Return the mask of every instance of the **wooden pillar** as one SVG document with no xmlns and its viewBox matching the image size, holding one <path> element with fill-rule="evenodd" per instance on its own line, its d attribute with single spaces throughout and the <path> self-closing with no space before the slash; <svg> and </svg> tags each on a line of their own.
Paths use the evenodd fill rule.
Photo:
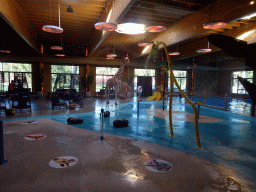
<svg viewBox="0 0 256 192">
<path fill-rule="evenodd" d="M 91 96 L 95 96 L 96 94 L 95 95 L 96 87 L 96 67 L 92 66 L 90 66 L 88 75 L 89 73 L 93 73 L 91 74 L 94 76 L 94 80 L 92 84 L 90 86 L 90 90 Z"/>
<path fill-rule="evenodd" d="M 40 64 L 40 68 L 43 68 L 43 73 L 44 75 L 43 80 L 44 78 L 43 83 L 43 95 L 45 98 L 48 94 L 47 93 L 48 90 L 51 91 L 51 64 L 40 63 L 39 66 Z"/>
</svg>

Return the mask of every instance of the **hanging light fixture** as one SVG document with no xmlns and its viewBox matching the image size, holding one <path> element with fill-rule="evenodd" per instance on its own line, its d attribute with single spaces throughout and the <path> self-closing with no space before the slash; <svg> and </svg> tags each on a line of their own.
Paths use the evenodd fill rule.
<svg viewBox="0 0 256 192">
<path fill-rule="evenodd" d="M 59 51 L 63 50 L 63 47 L 59 46 L 51 46 L 50 49 L 55 50 L 59 50 Z"/>
<path fill-rule="evenodd" d="M 62 36 L 60 34 L 60 38 L 61 46 L 51 46 L 50 49 L 54 50 L 58 50 L 59 51 L 63 50 L 62 43 Z"/>
<path fill-rule="evenodd" d="M 5 53 L 9 53 L 7 54 L 12 53 L 8 50 L 2 49 L 4 50 L 0 50 L 0 52 Z"/>
<path fill-rule="evenodd" d="M 143 47 L 152 46 L 154 44 L 151 42 L 141 41 L 143 42 L 139 42 L 138 45 L 139 46 Z"/>
<path fill-rule="evenodd" d="M 60 27 L 60 0 L 59 1 L 59 10 L 58 8 L 59 14 L 59 26 L 57 26 L 51 25 L 51 0 L 50 1 L 50 25 L 45 25 L 42 27 L 42 31 L 43 30 L 50 33 L 61 33 L 63 32 L 63 28 Z"/>
<path fill-rule="evenodd" d="M 58 50 L 63 52 L 61 53 L 54 54 L 56 55 L 54 56 L 63 57 L 65 56 L 63 47 L 62 43 L 63 45 L 62 40 L 62 35 L 61 38 L 61 46 L 55 46 L 55 47 L 59 48 L 54 50 Z M 54 47 L 54 46 L 53 45 L 53 47 Z"/>
<path fill-rule="evenodd" d="M 145 27 L 145 30 L 148 32 L 161 32 L 166 30 L 166 27 L 165 26 L 157 25 L 155 26 L 149 26 Z"/>
<path fill-rule="evenodd" d="M 197 53 L 207 53 L 212 51 L 209 47 L 209 40 L 208 42 L 208 48 L 206 49 L 199 49 L 198 48 Z"/>
<path fill-rule="evenodd" d="M 109 58 L 113 58 L 118 56 L 114 53 L 114 45 L 113 47 L 113 53 L 111 54 L 107 54 L 108 59 Z"/>
<path fill-rule="evenodd" d="M 3 37 L 0 43 L 2 45 L 0 49 L 1 54 L 2 53 L 6 53 L 7 54 L 11 53 L 10 50 L 9 51 L 6 47 L 6 39 L 4 38 Z M 4 35 L 8 35 L 6 34 L 4 33 Z"/>
<path fill-rule="evenodd" d="M 105 22 L 99 22 L 94 25 L 95 29 L 105 31 L 115 31 L 117 28 L 117 26 L 114 22 L 114 0 L 112 2 L 113 6 L 112 13 L 113 23 L 107 22 L 109 21 Z"/>
<path fill-rule="evenodd" d="M 177 46 L 177 51 L 175 52 L 170 52 L 169 55 L 180 55 L 180 52 L 178 52 L 178 43 Z"/>
<path fill-rule="evenodd" d="M 203 27 L 203 28 L 208 30 L 209 29 L 217 29 L 225 27 L 225 26 L 228 24 L 222 21 L 211 21 L 210 8 L 213 7 L 213 3 L 212 5 L 209 9 L 209 22 L 204 24 Z M 219 11 L 218 6 L 219 8 L 218 1 L 217 3 L 217 7 L 218 13 Z"/>
</svg>

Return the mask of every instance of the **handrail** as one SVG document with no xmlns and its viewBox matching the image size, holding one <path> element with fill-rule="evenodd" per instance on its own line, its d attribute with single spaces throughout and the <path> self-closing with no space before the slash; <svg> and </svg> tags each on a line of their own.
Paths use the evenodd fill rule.
<svg viewBox="0 0 256 192">
<path fill-rule="evenodd" d="M 171 89 L 170 93 L 169 110 L 169 120 L 170 126 L 171 136 L 174 136 L 172 126 L 172 102 L 173 86 L 173 82 L 174 82 L 177 88 L 181 94 L 185 99 L 192 107 L 194 111 L 195 117 L 195 131 L 197 143 L 197 149 L 201 149 L 200 136 L 199 137 L 198 122 L 198 113 L 195 105 L 186 95 L 181 89 L 173 73 L 173 72 L 170 59 L 169 53 L 168 51 L 165 43 L 160 41 L 161 42 L 157 42 L 157 43 L 152 49 L 156 47 L 161 44 L 163 45 L 167 57 L 168 63 L 168 68 L 170 71 L 170 75 Z"/>
</svg>

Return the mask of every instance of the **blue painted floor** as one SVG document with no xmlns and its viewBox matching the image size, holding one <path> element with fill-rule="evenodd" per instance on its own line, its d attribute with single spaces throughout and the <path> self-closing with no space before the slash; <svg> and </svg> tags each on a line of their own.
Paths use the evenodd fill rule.
<svg viewBox="0 0 256 192">
<path fill-rule="evenodd" d="M 196 149 L 196 143 L 194 123 L 191 123 L 183 121 L 173 121 L 175 137 L 170 137 L 169 122 L 167 120 L 149 115 L 146 111 L 146 109 L 162 108 L 162 102 L 145 102 L 141 101 L 140 106 L 139 119 L 137 116 L 137 103 L 135 102 L 126 103 L 115 106 L 104 107 L 104 109 L 110 111 L 110 117 L 104 119 L 104 131 L 105 133 L 123 136 L 150 142 L 165 146 L 188 153 L 225 167 L 229 168 L 253 179 L 256 179 L 256 119 L 249 117 L 225 111 L 203 107 L 200 108 L 200 115 L 209 116 L 222 119 L 224 120 L 222 122 L 214 123 L 199 123 L 199 131 L 201 140 L 202 150 Z M 76 127 L 101 132 L 101 124 L 100 115 L 101 107 L 96 107 L 95 112 L 82 113 L 78 114 L 42 116 L 38 118 L 50 118 L 56 121 L 67 124 L 67 118 L 70 117 L 83 118 L 84 124 L 72 125 Z M 190 105 L 176 102 L 173 106 L 173 111 L 183 111 L 194 114 Z M 125 128 L 114 128 L 112 122 L 117 119 L 129 119 L 129 126 Z M 165 108 L 169 107 L 166 101 Z"/>
</svg>

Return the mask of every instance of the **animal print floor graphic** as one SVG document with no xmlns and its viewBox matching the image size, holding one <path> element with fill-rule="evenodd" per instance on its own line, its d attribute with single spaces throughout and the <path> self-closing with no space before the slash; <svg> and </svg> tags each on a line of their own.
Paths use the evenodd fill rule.
<svg viewBox="0 0 256 192">
<path fill-rule="evenodd" d="M 41 140 L 46 138 L 47 136 L 45 134 L 41 133 L 39 134 L 30 134 L 25 136 L 25 139 L 28 140 Z"/>
<path fill-rule="evenodd" d="M 26 121 L 24 122 L 20 123 L 22 124 L 33 124 L 38 122 L 36 121 Z"/>
<path fill-rule="evenodd" d="M 78 161 L 79 160 L 75 157 L 71 156 L 60 156 L 62 157 L 58 157 L 54 159 L 49 162 L 49 165 L 54 168 L 65 168 L 75 165 Z"/>
<path fill-rule="evenodd" d="M 172 166 L 169 162 L 159 159 L 152 159 L 150 160 L 149 160 L 143 164 L 148 170 L 155 172 L 166 172 L 172 170 L 173 167 Z"/>
</svg>

